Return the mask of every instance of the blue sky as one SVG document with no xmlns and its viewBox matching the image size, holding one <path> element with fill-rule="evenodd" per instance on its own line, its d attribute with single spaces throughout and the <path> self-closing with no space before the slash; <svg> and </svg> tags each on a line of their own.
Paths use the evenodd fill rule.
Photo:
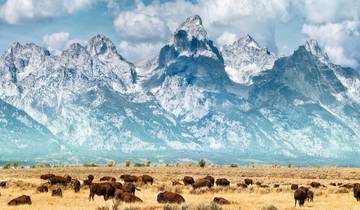
<svg viewBox="0 0 360 210">
<path fill-rule="evenodd" d="M 104 34 L 113 40 L 121 54 L 130 61 L 137 62 L 156 55 L 161 47 L 171 39 L 171 35 L 178 25 L 190 15 L 199 14 L 202 18 L 210 39 L 214 40 L 219 47 L 224 44 L 228 44 L 247 34 L 252 35 L 260 44 L 281 55 L 290 53 L 310 38 L 316 39 L 329 55 L 334 63 L 359 68 L 360 58 L 360 0 L 213 0 L 164 0 L 160 1 L 148 0 L 0 0 L 0 51 L 2 52 L 17 40 L 22 43 L 34 42 L 49 49 L 55 53 L 59 52 L 73 42 L 79 42 L 84 44 L 93 36 L 99 33 Z"/>
</svg>

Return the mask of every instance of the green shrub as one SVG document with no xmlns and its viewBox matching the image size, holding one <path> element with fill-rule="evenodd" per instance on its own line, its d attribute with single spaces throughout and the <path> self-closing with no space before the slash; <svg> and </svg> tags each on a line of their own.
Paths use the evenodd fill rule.
<svg viewBox="0 0 360 210">
<path fill-rule="evenodd" d="M 131 162 L 128 160 L 126 160 L 125 163 L 125 167 L 130 167 Z"/>
<path fill-rule="evenodd" d="M 144 160 L 144 164 L 146 167 L 150 167 L 151 161 L 146 160 L 145 162 Z"/>
<path fill-rule="evenodd" d="M 8 164 L 3 165 L 3 169 L 10 169 L 11 168 L 11 164 L 10 163 L 6 163 Z"/>
<path fill-rule="evenodd" d="M 230 167 L 235 168 L 239 167 L 238 166 L 237 164 L 231 164 Z"/>
<path fill-rule="evenodd" d="M 134 167 L 145 167 L 145 164 L 143 163 L 134 163 Z"/>
<path fill-rule="evenodd" d="M 83 166 L 86 167 L 96 167 L 98 166 L 94 163 L 84 163 Z"/>
<path fill-rule="evenodd" d="M 116 166 L 116 162 L 113 160 L 109 160 L 111 161 L 108 161 L 106 165 L 108 166 L 106 167 L 115 167 Z"/>
<path fill-rule="evenodd" d="M 205 167 L 206 164 L 205 160 L 202 159 L 198 161 L 198 166 L 203 167 Z"/>
</svg>

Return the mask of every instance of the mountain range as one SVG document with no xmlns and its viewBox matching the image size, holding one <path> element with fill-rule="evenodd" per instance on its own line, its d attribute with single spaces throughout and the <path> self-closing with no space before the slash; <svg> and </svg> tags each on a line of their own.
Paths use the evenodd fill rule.
<svg viewBox="0 0 360 210">
<path fill-rule="evenodd" d="M 85 46 L 75 43 L 59 54 L 53 55 L 47 50 L 32 43 L 27 44 L 13 43 L 0 58 L 0 123 L 1 161 L 11 161 L 26 160 L 30 162 L 45 161 L 51 162 L 58 161 L 81 162 L 130 159 L 139 161 L 146 159 L 158 162 L 171 161 L 193 161 L 201 158 L 218 163 L 293 163 L 301 165 L 316 164 L 347 165 L 360 165 L 356 157 L 360 154 L 360 75 L 356 70 L 334 65 L 315 40 L 309 40 L 288 56 L 280 57 L 262 47 L 249 35 L 241 38 L 232 44 L 219 48 L 210 40 L 199 16 L 195 15 L 186 19 L 175 31 L 171 41 L 161 49 L 157 56 L 137 65 L 127 60 L 118 53 L 113 42 L 103 35 L 97 35 L 90 39 Z"/>
</svg>

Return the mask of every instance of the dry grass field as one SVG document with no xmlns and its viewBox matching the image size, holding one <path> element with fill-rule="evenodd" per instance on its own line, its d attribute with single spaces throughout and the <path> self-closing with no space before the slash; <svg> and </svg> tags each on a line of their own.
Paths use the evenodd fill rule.
<svg viewBox="0 0 360 210">
<path fill-rule="evenodd" d="M 150 186 L 139 184 L 140 191 L 135 194 L 142 199 L 145 203 L 131 205 L 120 203 L 118 209 L 195 209 L 203 210 L 208 209 L 239 209 L 243 210 L 300 209 L 339 210 L 337 209 L 351 210 L 360 209 L 360 202 L 356 202 L 353 196 L 352 190 L 329 185 L 331 182 L 340 183 L 353 183 L 360 182 L 360 169 L 350 168 L 310 168 L 260 167 L 232 168 L 228 166 L 218 166 L 201 168 L 194 166 L 176 166 L 136 167 L 72 167 L 50 168 L 6 169 L 0 170 L 0 181 L 5 179 L 9 185 L 5 188 L 0 188 L 0 210 L 8 209 L 17 210 L 63 210 L 67 209 L 82 210 L 95 210 L 101 207 L 112 210 L 113 200 L 105 202 L 102 197 L 95 196 L 95 201 L 88 201 L 89 189 L 82 186 L 80 193 L 74 193 L 72 189 L 65 189 L 63 198 L 51 197 L 51 193 L 36 193 L 36 187 L 45 182 L 38 177 L 42 174 L 51 173 L 58 175 L 68 175 L 81 180 L 85 179 L 89 174 L 93 174 L 97 182 L 101 176 L 113 176 L 117 178 L 122 174 L 131 174 L 138 175 L 147 174 L 155 177 L 155 183 Z M 191 187 L 179 186 L 172 186 L 171 180 L 182 180 L 184 175 L 189 175 L 199 179 L 209 174 L 217 178 L 228 178 L 231 182 L 230 187 L 215 187 L 209 190 L 203 189 L 193 191 Z M 289 188 L 291 183 L 307 186 L 311 181 L 316 181 L 326 186 L 311 190 L 315 192 L 314 202 L 306 202 L 304 208 L 294 207 L 293 191 Z M 160 190 L 169 190 L 178 192 L 185 198 L 186 203 L 180 206 L 158 204 L 156 200 L 157 195 Z M 32 200 L 32 205 L 11 207 L 7 206 L 8 201 L 23 194 L 30 195 Z M 265 188 L 255 185 L 245 189 L 237 187 L 237 183 L 243 182 L 244 178 L 251 178 L 255 182 L 259 181 L 271 187 Z M 215 196 L 223 197 L 231 201 L 231 205 L 216 206 L 210 203 Z M 274 188 L 273 184 L 280 184 L 279 188 Z"/>
</svg>

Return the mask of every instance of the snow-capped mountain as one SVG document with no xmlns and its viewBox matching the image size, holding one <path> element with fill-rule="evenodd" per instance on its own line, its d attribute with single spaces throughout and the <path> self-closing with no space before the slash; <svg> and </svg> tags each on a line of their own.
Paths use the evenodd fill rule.
<svg viewBox="0 0 360 210">
<path fill-rule="evenodd" d="M 252 77 L 256 76 L 262 72 L 266 70 L 271 69 L 277 57 L 266 48 L 262 48 L 250 35 L 246 35 L 248 36 L 243 37 L 236 41 L 232 44 L 228 45 L 224 45 L 221 50 L 225 63 L 225 69 L 229 76 L 234 82 L 242 84 L 251 84 L 252 80 Z"/>
<path fill-rule="evenodd" d="M 292 55 L 278 59 L 265 48 L 260 47 L 249 35 L 225 47 L 220 51 L 209 38 L 199 15 L 188 18 L 176 29 L 170 42 L 161 49 L 158 55 L 141 66 L 136 67 L 119 55 L 113 43 L 103 35 L 92 37 L 86 46 L 74 44 L 57 56 L 51 54 L 46 50 L 33 44 L 22 45 L 18 43 L 11 46 L 0 59 L 0 99 L 24 112 L 63 144 L 68 144 L 75 151 L 96 156 L 96 160 L 105 159 L 144 158 L 158 161 L 167 160 L 207 158 L 212 161 L 223 162 L 258 161 L 287 163 L 293 161 L 304 164 L 303 160 L 313 163 L 323 161 L 335 161 L 343 163 L 354 158 L 360 152 L 360 96 L 357 91 L 360 87 L 360 75 L 355 70 L 334 65 L 314 40 L 310 40 L 296 50 Z"/>
</svg>

